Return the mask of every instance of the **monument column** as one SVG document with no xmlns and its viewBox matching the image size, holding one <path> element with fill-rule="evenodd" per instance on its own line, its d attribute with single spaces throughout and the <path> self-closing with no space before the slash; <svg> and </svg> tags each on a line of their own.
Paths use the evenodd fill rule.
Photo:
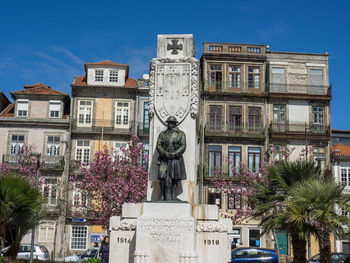
<svg viewBox="0 0 350 263">
<path fill-rule="evenodd" d="M 194 57 L 195 53 L 194 43 L 192 34 L 185 34 L 181 35 L 158 35 L 157 58 L 152 59 L 150 66 L 150 80 L 149 103 L 150 125 L 150 159 L 149 176 L 147 196 L 147 201 L 157 201 L 161 198 L 158 177 L 158 153 L 156 149 L 157 140 L 160 133 L 166 129 L 166 120 L 171 116 L 175 117 L 178 122 L 177 128 L 186 134 L 186 150 L 183 155 L 186 171 L 187 179 L 182 181 L 177 190 L 177 198 L 182 201 L 186 201 L 192 204 L 198 203 L 197 171 L 198 160 L 197 119 L 199 104 L 199 83 L 198 79 L 199 65 L 199 61 Z"/>
</svg>

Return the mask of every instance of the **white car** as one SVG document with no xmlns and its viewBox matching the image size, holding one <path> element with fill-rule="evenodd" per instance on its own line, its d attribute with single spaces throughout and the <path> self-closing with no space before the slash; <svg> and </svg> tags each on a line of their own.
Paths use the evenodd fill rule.
<svg viewBox="0 0 350 263">
<path fill-rule="evenodd" d="M 33 258 L 33 259 L 38 260 L 49 261 L 50 259 L 49 253 L 46 247 L 39 245 L 34 245 Z M 30 259 L 31 244 L 20 244 L 20 246 L 19 251 L 17 255 L 17 259 Z M 0 253 L 2 255 L 7 252 L 7 250 L 11 247 L 9 246 L 1 250 Z"/>
<path fill-rule="evenodd" d="M 57 261 L 70 262 L 81 262 L 86 259 L 91 258 L 100 258 L 99 253 L 100 248 L 98 247 L 92 247 L 94 248 L 90 248 L 78 255 L 76 255 L 68 256 L 62 259 L 57 259 Z"/>
</svg>

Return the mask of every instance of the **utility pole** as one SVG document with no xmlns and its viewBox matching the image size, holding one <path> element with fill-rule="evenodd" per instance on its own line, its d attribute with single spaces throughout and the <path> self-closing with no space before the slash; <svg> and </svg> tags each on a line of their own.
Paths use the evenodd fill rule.
<svg viewBox="0 0 350 263">
<path fill-rule="evenodd" d="M 38 180 L 40 164 L 41 153 L 36 152 L 32 152 L 30 155 L 31 157 L 35 157 L 36 159 L 36 173 L 35 188 L 38 189 Z M 34 262 L 33 261 L 34 244 L 35 234 L 35 227 L 34 225 L 32 229 L 31 242 L 30 260 L 30 263 Z"/>
</svg>

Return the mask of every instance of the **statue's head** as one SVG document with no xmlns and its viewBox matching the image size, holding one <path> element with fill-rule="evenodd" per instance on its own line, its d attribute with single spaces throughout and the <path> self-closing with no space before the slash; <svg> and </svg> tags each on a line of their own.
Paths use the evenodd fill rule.
<svg viewBox="0 0 350 263">
<path fill-rule="evenodd" d="M 170 116 L 166 121 L 167 124 L 169 128 L 172 128 L 176 127 L 177 123 L 178 123 L 175 117 L 174 116 Z"/>
</svg>

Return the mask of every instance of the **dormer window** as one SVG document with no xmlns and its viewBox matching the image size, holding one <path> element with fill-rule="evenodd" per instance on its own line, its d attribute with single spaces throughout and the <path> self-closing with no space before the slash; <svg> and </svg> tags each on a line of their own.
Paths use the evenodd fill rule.
<svg viewBox="0 0 350 263">
<path fill-rule="evenodd" d="M 116 70 L 110 70 L 109 79 L 110 82 L 118 82 L 118 71 Z"/>
<path fill-rule="evenodd" d="M 103 70 L 95 70 L 95 81 L 98 82 L 102 82 L 103 80 Z"/>
<path fill-rule="evenodd" d="M 59 118 L 60 114 L 60 109 L 61 105 L 60 101 L 55 101 L 53 100 L 49 102 L 49 117 L 52 118 Z"/>
<path fill-rule="evenodd" d="M 20 117 L 27 117 L 28 115 L 28 100 L 26 99 L 21 99 L 17 100 L 17 116 Z"/>
</svg>

